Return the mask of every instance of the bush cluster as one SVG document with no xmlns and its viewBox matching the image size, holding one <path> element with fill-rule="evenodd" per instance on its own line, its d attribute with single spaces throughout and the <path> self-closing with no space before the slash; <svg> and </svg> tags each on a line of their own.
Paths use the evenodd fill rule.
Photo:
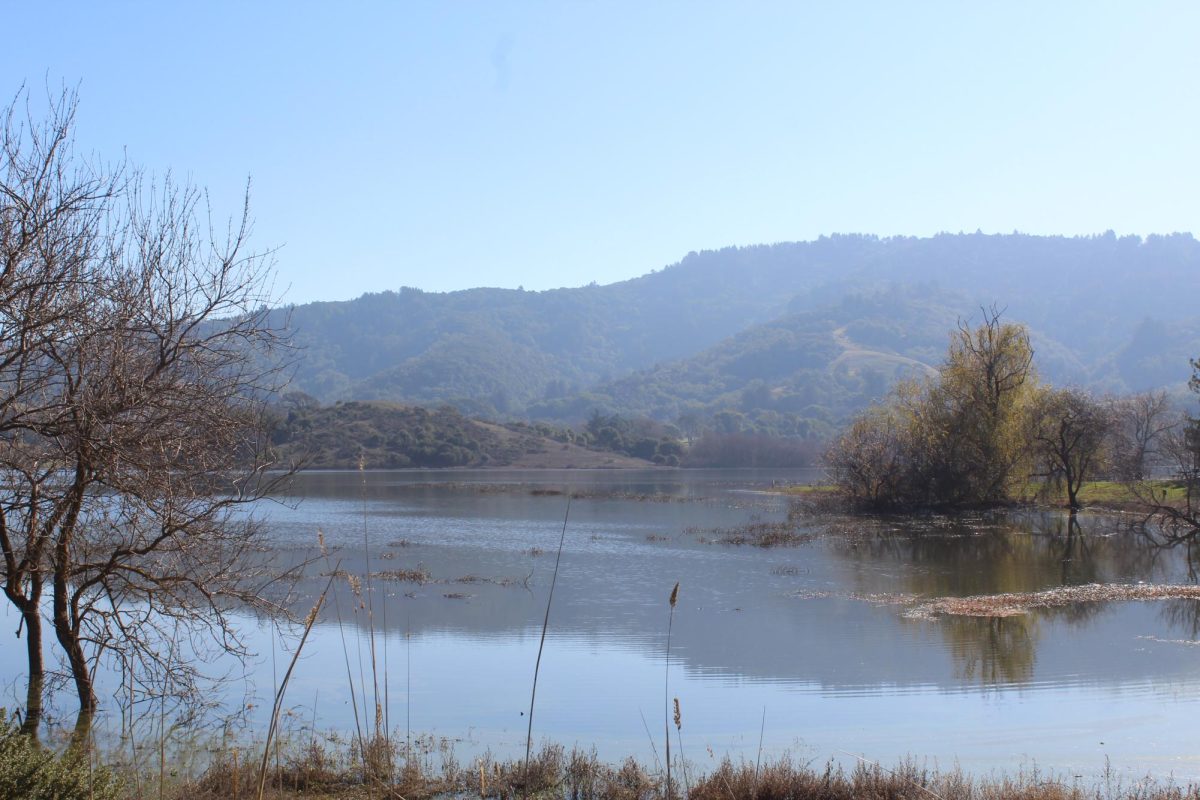
<svg viewBox="0 0 1200 800">
<path fill-rule="evenodd" d="M 0 798 L 28 800 L 114 800 L 121 796 L 122 785 L 106 768 L 94 768 L 86 757 L 70 750 L 60 755 L 42 747 L 30 737 L 21 733 L 8 719 L 3 709 L 0 709 Z"/>
</svg>

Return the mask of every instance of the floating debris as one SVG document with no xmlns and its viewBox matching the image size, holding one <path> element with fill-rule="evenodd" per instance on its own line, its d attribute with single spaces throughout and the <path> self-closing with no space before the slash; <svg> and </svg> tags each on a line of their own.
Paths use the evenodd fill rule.
<svg viewBox="0 0 1200 800">
<path fill-rule="evenodd" d="M 1031 593 L 1011 593 L 965 597 L 946 597 L 923 603 L 906 612 L 905 617 L 930 619 L 940 615 L 983 617 L 1006 617 L 1022 615 L 1033 609 L 1063 607 L 1082 603 L 1179 599 L 1200 599 L 1200 585 L 1134 584 L 1089 584 L 1077 586 L 1068 586 Z"/>
<path fill-rule="evenodd" d="M 801 599 L 815 599 L 838 598 L 847 599 L 870 603 L 876 605 L 911 605 L 922 599 L 917 595 L 902 593 L 871 593 L 839 592 L 816 590 L 800 590 L 791 595 Z"/>
<path fill-rule="evenodd" d="M 943 597 L 923 602 L 921 596 L 904 593 L 865 593 L 816 590 L 799 590 L 790 595 L 800 599 L 842 598 L 879 605 L 913 606 L 903 614 L 908 619 L 935 619 L 940 615 L 997 618 L 1019 616 L 1039 608 L 1057 608 L 1086 603 L 1182 599 L 1189 600 L 1200 600 L 1200 585 L 1134 584 L 1091 584 L 1061 587 L 1037 592 L 1011 593 L 962 597 Z"/>
<path fill-rule="evenodd" d="M 1166 639 L 1151 635 L 1140 635 L 1135 638 L 1142 640 L 1146 640 L 1166 644 L 1175 644 L 1189 646 L 1200 646 L 1200 641 L 1183 639 Z"/>
<path fill-rule="evenodd" d="M 420 584 L 424 584 L 431 581 L 431 573 L 422 567 L 418 567 L 413 569 L 403 569 L 387 570 L 373 573 L 371 577 L 388 581 L 409 582 Z"/>
</svg>

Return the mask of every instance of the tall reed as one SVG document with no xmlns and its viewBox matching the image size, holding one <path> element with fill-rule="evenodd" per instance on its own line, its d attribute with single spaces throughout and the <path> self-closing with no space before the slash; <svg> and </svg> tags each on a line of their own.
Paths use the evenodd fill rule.
<svg viewBox="0 0 1200 800">
<path fill-rule="evenodd" d="M 666 771 L 666 800 L 671 800 L 671 767 L 670 744 L 670 704 L 669 681 L 669 664 L 671 635 L 673 624 L 673 616 L 678 597 L 680 583 L 676 582 L 669 598 L 669 619 L 665 655 L 664 702 L 665 757 Z"/>
<path fill-rule="evenodd" d="M 676 727 L 681 771 L 682 772 L 685 786 L 685 792 L 684 797 L 690 797 L 690 791 L 686 759 L 684 756 L 681 734 L 681 725 L 682 721 L 680 701 L 677 696 L 674 700 L 674 722 Z"/>
<path fill-rule="evenodd" d="M 258 800 L 262 800 L 265 789 L 266 774 L 271 750 L 272 741 L 277 732 L 279 717 L 286 689 L 302 650 L 314 625 L 337 572 L 336 567 L 322 592 L 308 614 L 303 632 L 276 693 L 259 771 L 257 795 Z"/>
<path fill-rule="evenodd" d="M 522 785 L 523 796 L 528 797 L 528 771 L 531 751 L 533 719 L 537 685 L 540 669 L 540 664 L 544 648 L 552 602 L 569 518 L 571 498 L 568 493 L 566 509 L 551 583 L 541 633 L 532 684 L 527 733 L 527 744 L 523 770 Z"/>
</svg>

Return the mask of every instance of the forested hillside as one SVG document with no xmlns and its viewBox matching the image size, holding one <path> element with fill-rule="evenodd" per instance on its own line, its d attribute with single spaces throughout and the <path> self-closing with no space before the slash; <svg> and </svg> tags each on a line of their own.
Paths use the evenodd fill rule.
<svg viewBox="0 0 1200 800">
<path fill-rule="evenodd" d="M 532 427 L 518 423 L 500 425 L 469 418 L 450 407 L 433 409 L 378 402 L 349 402 L 320 407 L 310 398 L 291 392 L 280 406 L 272 437 L 273 455 L 281 464 L 324 469 L 373 469 L 466 467 L 585 468 L 648 467 L 654 462 L 603 446 L 587 447 L 592 443 L 586 433 L 577 436 L 573 431 L 547 426 Z"/>
<path fill-rule="evenodd" d="M 469 413 L 498 418 L 542 418 L 578 423 L 594 409 L 673 421 L 727 410 L 744 418 L 723 418 L 731 427 L 819 436 L 886 390 L 896 377 L 933 367 L 956 320 L 977 317 L 980 306 L 995 306 L 1031 329 L 1038 367 L 1053 382 L 1116 392 L 1182 384 L 1187 377 L 1187 358 L 1200 352 L 1200 316 L 1193 302 L 1200 291 L 1200 244 L 1189 235 L 1075 238 L 969 234 L 918 239 L 835 236 L 811 242 L 756 246 L 690 254 L 679 263 L 626 282 L 538 292 L 480 289 L 441 294 L 402 289 L 338 303 L 318 303 L 286 309 L 301 353 L 293 386 L 322 400 L 381 400 L 428 405 L 449 403 Z"/>
</svg>

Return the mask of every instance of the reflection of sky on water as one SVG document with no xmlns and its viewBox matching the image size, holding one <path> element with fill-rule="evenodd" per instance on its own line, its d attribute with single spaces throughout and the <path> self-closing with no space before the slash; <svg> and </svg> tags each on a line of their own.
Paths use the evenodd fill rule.
<svg viewBox="0 0 1200 800">
<path fill-rule="evenodd" d="M 1042 589 L 1094 581 L 1187 581 L 1180 554 L 1154 552 L 1095 516 L 1070 529 L 1058 515 L 838 522 L 839 533 L 795 549 L 735 548 L 703 541 L 752 518 L 779 519 L 780 500 L 745 492 L 745 473 L 655 471 L 644 473 L 553 473 L 540 480 L 584 494 L 573 502 L 538 692 L 535 735 L 597 747 L 603 758 L 652 757 L 642 718 L 661 737 L 666 599 L 675 580 L 682 582 L 672 644 L 672 692 L 683 704 L 685 754 L 704 764 L 708 749 L 753 757 L 765 707 L 765 751 L 823 760 L 844 750 L 887 763 L 910 753 L 974 769 L 1013 768 L 1022 762 L 1092 774 L 1103 769 L 1106 754 L 1117 767 L 1200 777 L 1196 743 L 1187 734 L 1200 708 L 1200 648 L 1190 646 L 1199 617 L 1195 602 L 1127 603 L 1061 609 L 1002 619 L 907 620 L 900 605 L 876 605 L 842 596 L 801 599 L 795 592 L 904 593 L 925 597 Z M 412 730 L 463 739 L 463 755 L 486 748 L 510 756 L 523 749 L 529 684 L 566 498 L 480 484 L 516 479 L 503 473 L 412 473 L 368 473 L 365 492 L 358 474 L 324 473 L 301 476 L 304 503 L 263 509 L 284 547 L 312 549 L 320 528 L 349 572 L 362 572 L 364 524 L 374 571 L 422 568 L 434 581 L 422 585 L 377 579 L 372 584 L 381 665 L 386 653 L 390 724 L 401 732 L 410 713 Z M 288 697 L 299 719 L 310 720 L 315 699 L 318 728 L 353 728 L 341 635 L 347 636 L 353 677 L 370 674 L 365 615 L 341 581 L 297 668 Z M 265 659 L 253 671 L 262 716 L 271 688 L 271 663 Z M 0 648 L 0 675 L 10 682 L 20 669 L 21 647 Z M 603 495 L 614 489 L 626 495 L 666 494 L 671 502 Z M 260 652 L 270 652 L 271 636 L 252 623 Z M 302 615 L 312 597 L 296 603 Z"/>
</svg>

